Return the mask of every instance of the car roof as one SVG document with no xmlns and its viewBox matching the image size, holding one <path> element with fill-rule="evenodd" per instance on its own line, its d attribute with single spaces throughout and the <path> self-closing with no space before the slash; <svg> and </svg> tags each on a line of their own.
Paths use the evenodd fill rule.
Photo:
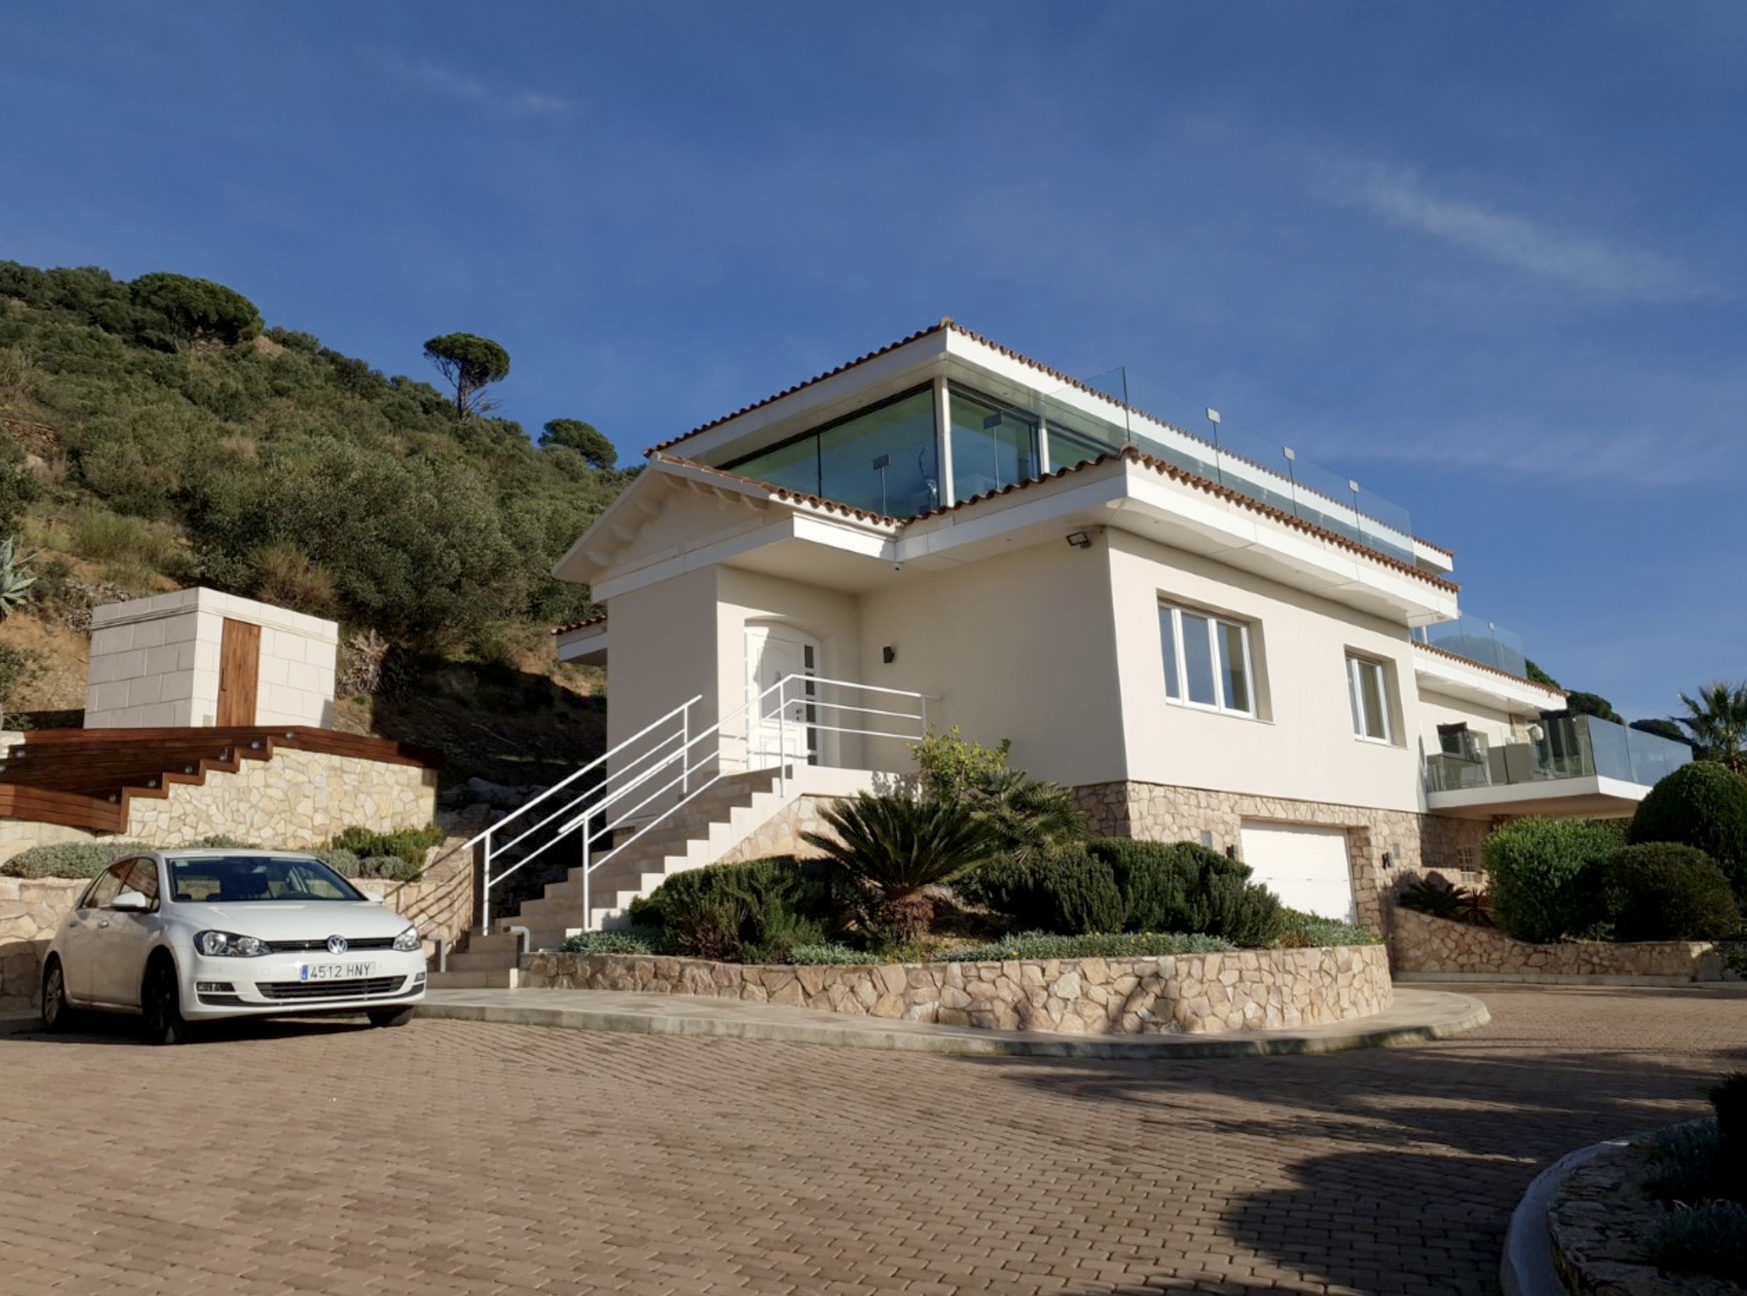
<svg viewBox="0 0 1747 1296">
<path fill-rule="evenodd" d="M 248 848 L 170 848 L 154 848 L 151 853 L 166 857 L 173 856 L 180 858 L 282 858 L 288 856 L 307 858 L 315 858 L 309 850 L 291 848 L 276 850 Z"/>
</svg>

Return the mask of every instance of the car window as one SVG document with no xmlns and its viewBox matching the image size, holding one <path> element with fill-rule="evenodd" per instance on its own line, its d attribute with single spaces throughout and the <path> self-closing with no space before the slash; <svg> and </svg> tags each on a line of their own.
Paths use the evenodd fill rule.
<svg viewBox="0 0 1747 1296">
<path fill-rule="evenodd" d="M 122 888 L 123 881 L 135 861 L 130 859 L 117 862 L 107 869 L 87 892 L 81 904 L 81 908 L 107 908 Z"/>
<path fill-rule="evenodd" d="M 142 857 L 133 861 L 131 867 L 124 880 L 123 889 L 131 889 L 143 895 L 155 908 L 158 900 L 159 880 L 158 870 L 156 861 L 148 857 Z"/>
</svg>

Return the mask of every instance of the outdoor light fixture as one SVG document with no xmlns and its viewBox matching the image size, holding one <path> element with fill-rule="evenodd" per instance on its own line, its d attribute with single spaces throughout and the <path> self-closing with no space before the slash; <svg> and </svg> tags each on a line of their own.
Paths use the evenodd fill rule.
<svg viewBox="0 0 1747 1296">
<path fill-rule="evenodd" d="M 1381 860 L 1381 865 L 1383 869 L 1387 870 L 1394 867 L 1394 862 L 1391 852 L 1386 850 L 1382 855 Z"/>
<path fill-rule="evenodd" d="M 882 647 L 882 660 L 884 664 L 892 664 L 895 660 L 895 647 L 890 645 Z"/>
<path fill-rule="evenodd" d="M 1092 543 L 1092 537 L 1087 531 L 1077 531 L 1066 535 L 1065 540 L 1073 547 L 1083 549 L 1091 548 Z"/>
</svg>

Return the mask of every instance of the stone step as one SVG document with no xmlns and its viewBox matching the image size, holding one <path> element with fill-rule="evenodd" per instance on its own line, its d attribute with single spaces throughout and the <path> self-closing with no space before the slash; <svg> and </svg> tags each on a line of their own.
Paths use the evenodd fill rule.
<svg viewBox="0 0 1747 1296">
<path fill-rule="evenodd" d="M 476 952 L 471 949 L 450 954 L 446 960 L 448 972 L 456 973 L 493 970 L 518 966 L 519 952 L 512 948 L 505 950 L 495 950 Z"/>
</svg>

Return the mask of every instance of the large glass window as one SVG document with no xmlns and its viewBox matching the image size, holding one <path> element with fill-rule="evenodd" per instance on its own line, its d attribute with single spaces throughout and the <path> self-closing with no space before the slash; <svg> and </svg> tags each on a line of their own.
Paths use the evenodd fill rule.
<svg viewBox="0 0 1747 1296">
<path fill-rule="evenodd" d="M 933 396 L 930 388 L 925 387 L 769 449 L 723 466 L 743 476 L 889 516 L 910 517 L 928 511 L 940 503 Z"/>
<path fill-rule="evenodd" d="M 1159 611 L 1167 698 L 1181 704 L 1252 716 L 1256 711 L 1248 625 L 1168 605 L 1161 605 Z"/>
<path fill-rule="evenodd" d="M 1381 662 L 1359 657 L 1348 656 L 1347 663 L 1350 702 L 1355 734 L 1359 737 L 1384 742 L 1392 741 L 1390 725 L 1386 669 Z"/>
<path fill-rule="evenodd" d="M 1034 420 L 955 389 L 950 392 L 953 483 L 954 500 L 961 502 L 1037 476 L 1037 425 Z"/>
</svg>

